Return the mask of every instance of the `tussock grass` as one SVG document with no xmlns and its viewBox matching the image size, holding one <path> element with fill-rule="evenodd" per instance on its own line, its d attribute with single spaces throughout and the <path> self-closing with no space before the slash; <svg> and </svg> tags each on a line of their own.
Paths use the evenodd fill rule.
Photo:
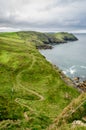
<svg viewBox="0 0 86 130">
<path fill-rule="evenodd" d="M 86 114 L 86 93 L 82 93 L 79 97 L 73 100 L 63 111 L 55 120 L 53 124 L 50 126 L 49 130 L 59 129 L 60 130 L 60 129 L 63 130 L 65 128 L 66 129 L 70 128 L 71 129 L 77 130 L 79 128 L 80 129 L 81 128 L 83 130 L 85 128 L 86 130 L 86 127 L 82 126 L 77 126 L 79 127 L 75 126 L 73 129 L 73 123 L 72 125 L 73 121 L 77 120 L 81 120 L 81 122 L 84 116 L 85 118 Z"/>
</svg>

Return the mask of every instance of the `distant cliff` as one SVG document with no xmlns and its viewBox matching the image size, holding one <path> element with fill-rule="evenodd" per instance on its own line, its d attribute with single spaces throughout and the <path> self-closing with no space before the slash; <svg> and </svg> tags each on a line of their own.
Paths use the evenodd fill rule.
<svg viewBox="0 0 86 130">
<path fill-rule="evenodd" d="M 73 34 L 65 32 L 57 33 L 43 33 L 31 31 L 26 31 L 28 32 L 18 32 L 18 35 L 22 37 L 22 39 L 27 39 L 28 41 L 33 43 L 37 48 L 42 49 L 42 48 L 46 49 L 50 49 L 53 48 L 49 45 L 55 44 L 66 43 L 69 41 L 74 41 L 78 40 Z"/>
</svg>

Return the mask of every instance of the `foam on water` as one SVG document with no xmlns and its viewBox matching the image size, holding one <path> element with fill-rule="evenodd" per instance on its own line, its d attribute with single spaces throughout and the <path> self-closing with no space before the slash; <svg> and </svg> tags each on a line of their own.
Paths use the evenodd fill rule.
<svg viewBox="0 0 86 130">
<path fill-rule="evenodd" d="M 86 69 L 86 66 L 80 66 L 81 68 Z"/>
<path fill-rule="evenodd" d="M 71 78 L 78 77 L 78 74 L 81 73 L 81 75 L 79 77 L 82 79 L 86 79 L 86 78 L 83 72 L 85 72 L 86 71 L 86 67 L 85 66 L 81 66 L 77 65 L 77 66 L 74 65 L 69 68 L 64 70 L 63 69 L 63 73 L 67 75 L 68 77 L 70 75 Z"/>
</svg>

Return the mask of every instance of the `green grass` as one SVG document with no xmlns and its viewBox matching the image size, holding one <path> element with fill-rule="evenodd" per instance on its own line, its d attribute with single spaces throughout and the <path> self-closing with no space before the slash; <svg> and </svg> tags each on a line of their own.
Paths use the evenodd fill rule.
<svg viewBox="0 0 86 130">
<path fill-rule="evenodd" d="M 64 109 L 62 113 L 58 116 L 57 117 L 54 122 L 53 125 L 52 125 L 49 127 L 53 126 L 53 128 L 49 130 L 54 130 L 55 128 L 55 127 L 60 130 L 66 129 L 70 128 L 70 130 L 73 129 L 73 123 L 72 125 L 73 121 L 77 121 L 77 120 L 81 121 L 86 124 L 86 121 L 83 120 L 84 116 L 86 119 L 86 93 L 82 93 L 77 99 L 75 99 Z M 77 129 L 77 125 L 75 125 L 74 130 L 80 129 L 81 127 L 81 130 L 83 130 L 85 128 L 86 130 L 86 126 L 84 126 L 78 125 L 78 127 Z"/>
<path fill-rule="evenodd" d="M 56 69 L 41 55 L 35 47 L 36 43 L 36 42 L 41 44 L 43 44 L 43 40 L 47 40 L 45 34 L 38 33 L 30 32 L 19 32 L 15 33 L 0 33 L 0 129 L 9 130 L 19 130 L 29 128 L 32 130 L 45 130 L 53 121 L 72 100 L 79 96 L 79 92 L 74 88 L 70 86 L 67 86 L 65 82 L 60 78 L 60 75 Z M 67 93 L 69 96 L 68 98 L 64 98 Z M 25 112 L 26 114 L 27 117 L 25 117 Z"/>
</svg>

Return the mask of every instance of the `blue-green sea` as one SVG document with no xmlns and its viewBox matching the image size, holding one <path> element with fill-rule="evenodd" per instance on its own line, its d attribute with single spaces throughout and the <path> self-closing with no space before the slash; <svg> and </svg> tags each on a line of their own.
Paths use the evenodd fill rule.
<svg viewBox="0 0 86 130">
<path fill-rule="evenodd" d="M 54 45 L 53 48 L 54 49 L 40 50 L 41 54 L 45 56 L 47 60 L 51 62 L 53 64 L 57 66 L 68 76 L 72 79 L 75 77 L 80 77 L 80 80 L 86 80 L 86 34 L 75 34 L 75 35 L 78 39 L 78 41 L 65 43 L 65 44 Z"/>
</svg>

